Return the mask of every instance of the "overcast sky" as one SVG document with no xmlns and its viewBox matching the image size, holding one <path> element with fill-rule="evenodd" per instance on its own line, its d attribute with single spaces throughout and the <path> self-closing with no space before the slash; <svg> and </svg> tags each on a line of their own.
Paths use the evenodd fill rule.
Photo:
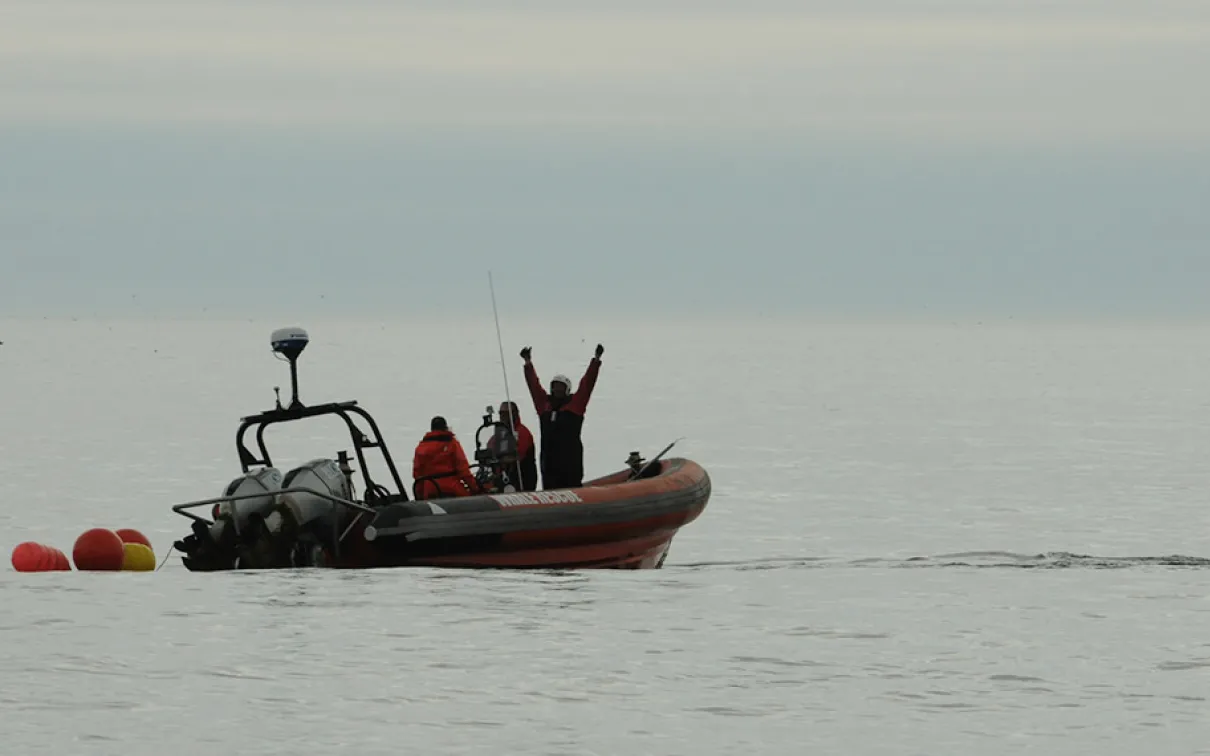
<svg viewBox="0 0 1210 756">
<path fill-rule="evenodd" d="M 512 309 L 888 313 L 1210 314 L 1210 2 L 1094 0 L 771 2 L 305 2 L 8 0 L 0 15 L 0 316 L 136 312 L 391 312 L 482 309 L 489 266 Z"/>
</svg>

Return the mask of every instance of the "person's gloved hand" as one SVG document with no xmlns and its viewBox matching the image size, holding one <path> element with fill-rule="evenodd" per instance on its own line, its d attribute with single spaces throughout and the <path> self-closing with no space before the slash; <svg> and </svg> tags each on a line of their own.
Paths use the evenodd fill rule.
<svg viewBox="0 0 1210 756">
<path fill-rule="evenodd" d="M 526 362 L 530 362 L 532 347 L 526 346 L 520 351 L 520 355 Z"/>
<path fill-rule="evenodd" d="M 595 352 L 595 357 L 598 359 L 604 354 L 604 348 L 602 344 L 597 344 Z"/>
</svg>

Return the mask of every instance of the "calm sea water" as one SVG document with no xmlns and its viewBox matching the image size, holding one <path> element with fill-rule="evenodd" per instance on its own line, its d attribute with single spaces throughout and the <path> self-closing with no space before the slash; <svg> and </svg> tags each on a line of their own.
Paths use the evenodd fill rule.
<svg viewBox="0 0 1210 756">
<path fill-rule="evenodd" d="M 676 452 L 702 462 L 714 479 L 714 496 L 702 517 L 679 534 L 663 571 L 628 573 L 483 573 L 434 570 L 193 575 L 173 556 L 156 574 L 0 573 L 0 739 L 12 754 L 308 753 L 575 754 L 932 754 L 943 753 L 1210 754 L 1210 325 L 1092 326 L 1020 324 L 844 325 L 754 321 L 723 323 L 504 324 L 509 385 L 514 398 L 523 392 L 518 349 L 530 343 L 542 377 L 565 371 L 577 380 L 598 340 L 608 351 L 585 431 L 590 475 L 617 469 L 632 449 L 650 454 L 682 435 Z M 159 558 L 188 528 L 170 504 L 215 495 L 238 471 L 232 440 L 238 417 L 272 406 L 274 384 L 289 392 L 286 365 L 270 357 L 267 335 L 277 322 L 34 322 L 0 322 L 0 544 L 43 541 L 66 551 L 87 527 L 137 527 L 153 538 Z M 435 323 L 302 322 L 314 339 L 301 361 L 302 400 L 357 399 L 377 416 L 403 470 L 431 415 L 445 414 L 468 446 L 483 406 L 502 399 L 503 381 L 492 324 L 470 320 Z M 349 447 L 336 420 L 270 432 L 282 467 Z"/>
</svg>

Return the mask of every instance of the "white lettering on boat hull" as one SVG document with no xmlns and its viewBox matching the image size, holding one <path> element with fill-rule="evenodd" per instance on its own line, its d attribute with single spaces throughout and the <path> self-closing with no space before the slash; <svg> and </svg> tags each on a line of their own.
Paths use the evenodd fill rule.
<svg viewBox="0 0 1210 756">
<path fill-rule="evenodd" d="M 555 491 L 542 491 L 495 495 L 489 496 L 503 508 L 548 504 L 573 503 L 582 503 L 582 499 L 572 490 L 557 490 Z"/>
</svg>

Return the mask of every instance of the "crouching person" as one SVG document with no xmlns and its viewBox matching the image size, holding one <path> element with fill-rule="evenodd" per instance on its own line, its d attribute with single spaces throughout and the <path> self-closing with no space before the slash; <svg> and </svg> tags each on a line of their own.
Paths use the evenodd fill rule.
<svg viewBox="0 0 1210 756">
<path fill-rule="evenodd" d="M 442 416 L 432 418 L 430 431 L 424 435 L 414 452 L 413 465 L 414 493 L 417 500 L 467 496 L 479 493 L 479 485 L 472 474 L 463 447 Z"/>
</svg>

